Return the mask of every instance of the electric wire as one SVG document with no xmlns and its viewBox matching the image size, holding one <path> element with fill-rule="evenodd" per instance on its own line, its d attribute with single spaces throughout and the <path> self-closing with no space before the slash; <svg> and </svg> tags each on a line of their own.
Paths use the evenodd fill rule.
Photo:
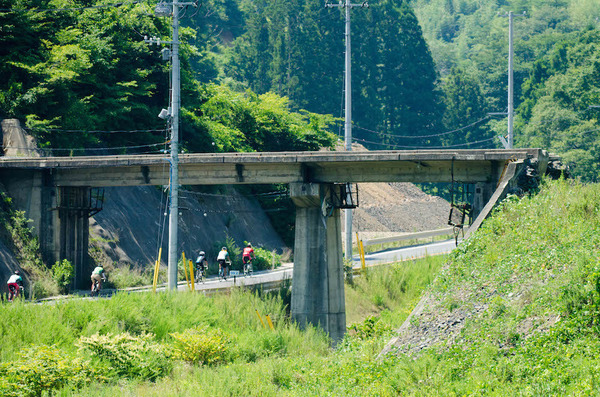
<svg viewBox="0 0 600 397">
<path fill-rule="evenodd" d="M 164 192 L 168 189 L 163 190 L 161 196 L 161 200 L 159 208 L 159 226 L 157 232 L 157 236 L 156 257 L 158 258 L 160 252 L 160 248 L 163 246 L 165 235 L 166 226 L 167 218 L 167 209 L 169 208 L 170 198 L 170 192 L 166 198 Z M 168 135 L 168 126 L 169 122 L 167 120 L 167 128 L 163 129 L 164 133 L 165 145 L 163 149 L 163 153 L 167 153 L 167 142 L 169 142 Z M 166 175 L 166 162 L 163 162 L 162 169 L 162 173 L 163 179 Z M 164 204 L 164 210 L 163 207 L 163 202 Z"/>
<path fill-rule="evenodd" d="M 13 149 L 34 151 L 38 151 L 50 153 L 57 152 L 72 152 L 95 151 L 120 150 L 147 148 L 159 146 L 165 144 L 165 142 L 160 142 L 160 143 L 141 145 L 124 146 L 116 147 L 110 147 L 88 148 L 51 148 L 47 147 L 43 148 L 37 148 L 25 147 L 11 146 L 8 148 L 4 148 L 4 150 L 9 149 Z M 151 152 L 163 151 L 158 149 Z"/>
<path fill-rule="evenodd" d="M 117 8 L 126 5 L 133 5 L 141 3 L 145 3 L 145 0 L 135 0 L 129 1 L 107 4 L 91 6 L 76 7 L 56 8 L 36 9 L 38 8 L 26 9 L 0 8 L 0 12 L 8 13 L 27 12 L 51 12 L 74 11 L 79 11 L 93 9 L 111 8 L 112 7 Z"/>
<path fill-rule="evenodd" d="M 365 143 L 378 145 L 390 148 L 394 148 L 411 149 L 415 150 L 420 149 L 434 149 L 455 148 L 463 146 L 468 146 L 488 142 L 497 138 L 493 137 L 487 139 L 459 144 L 440 146 L 422 146 L 399 145 L 383 143 L 371 141 L 359 138 L 352 138 L 360 143 Z"/>
<path fill-rule="evenodd" d="M 453 130 L 440 133 L 425 135 L 399 135 L 380 132 L 372 130 L 355 125 L 355 128 L 362 130 L 382 136 L 386 136 L 407 139 L 411 139 L 428 138 L 444 136 L 465 130 L 483 122 L 484 121 L 490 118 L 490 116 L 486 116 L 470 124 Z"/>
<path fill-rule="evenodd" d="M 239 196 L 236 196 L 229 194 L 203 193 L 185 189 L 180 189 L 180 191 L 193 195 L 197 196 L 208 197 L 224 197 L 228 198 L 232 200 L 245 201 L 247 197 L 264 197 L 262 196 L 271 197 L 279 197 L 279 196 L 283 197 L 288 195 L 288 191 L 282 192 L 272 192 L 256 194 L 251 194 Z"/>
<path fill-rule="evenodd" d="M 147 133 L 164 132 L 166 129 L 150 129 L 128 130 L 89 130 L 67 129 L 51 128 L 47 128 L 33 127 L 35 128 L 24 127 L 23 129 L 27 131 L 50 132 L 55 132 L 78 133 L 84 133 L 97 134 L 101 133 L 105 134 L 126 133 Z"/>
</svg>

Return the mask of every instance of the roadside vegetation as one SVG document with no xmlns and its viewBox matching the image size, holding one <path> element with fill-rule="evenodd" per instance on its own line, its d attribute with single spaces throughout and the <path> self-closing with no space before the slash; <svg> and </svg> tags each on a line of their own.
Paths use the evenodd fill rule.
<svg viewBox="0 0 600 397">
<path fill-rule="evenodd" d="M 0 390 L 4 396 L 19 389 L 18 395 L 37 395 L 32 390 L 61 390 L 61 395 L 301 395 L 361 395 L 592 395 L 599 392 L 596 376 L 600 367 L 600 225 L 600 186 L 562 180 L 543 184 L 538 195 L 523 198 L 509 197 L 476 234 L 449 257 L 436 257 L 373 269 L 346 285 L 349 332 L 333 349 L 327 337 L 315 328 L 301 331 L 287 318 L 285 293 L 270 294 L 233 290 L 230 295 L 172 294 L 118 294 L 111 300 L 70 300 L 53 305 L 6 304 L 0 312 Z M 379 354 L 416 304 L 424 291 L 430 302 L 421 314 L 411 318 L 411 331 L 425 336 L 418 346 L 400 345 L 401 353 Z M 467 312 L 463 327 L 445 332 L 456 337 L 431 344 L 424 330 L 448 313 Z M 258 315 L 266 323 L 266 314 L 273 321 L 273 329 L 262 325 Z"/>
<path fill-rule="evenodd" d="M 281 393 L 303 394 L 306 386 L 315 391 L 318 386 L 312 379 L 312 373 L 320 369 L 332 371 L 339 362 L 351 368 L 366 360 L 375 363 L 378 352 L 393 329 L 399 326 L 444 261 L 442 256 L 369 270 L 367 276 L 355 277 L 353 285 L 347 285 L 348 324 L 352 323 L 349 334 L 337 349 L 332 349 L 328 337 L 317 329 L 300 330 L 288 319 L 285 306 L 290 292 L 256 293 L 240 290 L 208 297 L 198 293 L 160 294 L 118 294 L 109 300 L 65 300 L 54 305 L 6 304 L 0 312 L 0 395 L 38 395 L 43 390 L 62 390 L 62 395 L 274 395 Z M 273 323 L 273 330 L 268 325 L 267 314 Z"/>
</svg>

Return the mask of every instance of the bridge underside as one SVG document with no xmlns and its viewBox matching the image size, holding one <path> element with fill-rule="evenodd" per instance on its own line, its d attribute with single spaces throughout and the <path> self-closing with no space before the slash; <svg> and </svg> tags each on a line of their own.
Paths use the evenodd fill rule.
<svg viewBox="0 0 600 397">
<path fill-rule="evenodd" d="M 492 196 L 508 164 L 528 159 L 536 163 L 542 174 L 548 161 L 547 153 L 538 149 L 524 149 L 511 152 L 496 150 L 461 151 L 377 152 L 255 153 L 241 154 L 181 155 L 179 182 L 184 185 L 286 183 L 290 185 L 290 194 L 297 208 L 292 297 L 292 315 L 300 325 L 312 324 L 322 326 L 335 341 L 341 339 L 345 332 L 344 288 L 340 220 L 340 210 L 323 211 L 323 204 L 335 183 L 384 182 L 456 182 L 476 184 L 476 211 L 481 210 Z M 97 157 L 95 158 L 0 158 L 0 179 L 15 202 L 33 221 L 34 230 L 38 233 L 45 261 L 51 264 L 58 260 L 68 259 L 76 266 L 76 288 L 88 288 L 88 239 L 89 187 L 152 185 L 169 185 L 169 167 L 164 156 Z"/>
</svg>

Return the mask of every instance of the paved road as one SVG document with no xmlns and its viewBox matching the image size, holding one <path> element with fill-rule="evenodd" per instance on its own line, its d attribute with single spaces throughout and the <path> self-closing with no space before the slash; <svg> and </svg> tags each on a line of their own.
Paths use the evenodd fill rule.
<svg viewBox="0 0 600 397">
<path fill-rule="evenodd" d="M 412 246 L 396 249 L 392 249 L 375 253 L 369 254 L 365 256 L 365 262 L 367 266 L 376 264 L 387 263 L 418 258 L 428 255 L 435 255 L 449 253 L 456 247 L 454 239 L 422 245 Z M 360 260 L 357 254 L 353 258 L 354 267 L 360 266 Z"/>
<path fill-rule="evenodd" d="M 264 289 L 268 289 L 272 285 L 277 285 L 283 280 L 292 278 L 293 272 L 293 263 L 287 263 L 275 270 L 257 271 L 252 276 L 244 277 L 243 275 L 239 276 L 229 276 L 226 281 L 221 280 L 216 277 L 210 277 L 203 283 L 195 283 L 195 291 L 213 291 L 217 290 L 228 289 L 234 286 L 253 286 L 262 284 Z M 180 282 L 178 285 L 178 290 L 190 290 L 185 282 Z M 164 291 L 164 287 L 159 289 Z"/>
<path fill-rule="evenodd" d="M 262 284 L 264 289 L 276 288 L 282 280 L 293 278 L 293 263 L 286 263 L 279 268 L 273 271 L 263 271 L 255 272 L 253 276 L 247 277 L 242 276 L 230 277 L 225 281 L 219 280 L 215 277 L 210 277 L 203 283 L 195 283 L 195 291 L 211 292 L 228 289 L 234 286 L 253 286 Z M 454 239 L 422 245 L 387 250 L 367 255 L 365 259 L 366 265 L 369 266 L 418 258 L 428 255 L 435 255 L 448 253 L 456 247 Z M 357 254 L 353 259 L 353 265 L 356 269 L 361 267 L 359 258 Z M 178 283 L 178 290 L 190 290 L 185 282 Z M 164 287 L 158 289 L 164 291 Z"/>
<path fill-rule="evenodd" d="M 229 289 L 234 286 L 251 286 L 262 285 L 263 289 L 277 288 L 280 284 L 282 280 L 293 278 L 293 263 L 287 263 L 275 270 L 256 271 L 253 275 L 248 277 L 240 276 L 235 277 L 231 276 L 225 281 L 221 280 L 214 276 L 210 277 L 203 283 L 195 283 L 195 290 L 207 293 L 215 292 Z M 455 247 L 454 239 L 422 245 L 387 250 L 367 255 L 365 261 L 367 266 L 369 266 L 419 258 L 429 255 L 437 255 L 451 252 Z M 124 292 L 135 292 L 148 291 L 152 289 L 151 287 L 139 287 L 122 290 Z M 358 255 L 353 257 L 353 267 L 357 268 L 361 267 L 360 261 Z M 189 290 L 185 281 L 178 283 L 178 290 L 183 291 Z M 113 294 L 116 290 L 102 290 L 101 295 L 105 297 Z M 42 300 L 46 302 L 61 299 L 61 296 Z M 166 287 L 163 285 L 157 288 L 158 291 L 164 291 Z M 80 291 L 81 295 L 89 295 L 89 291 Z"/>
</svg>

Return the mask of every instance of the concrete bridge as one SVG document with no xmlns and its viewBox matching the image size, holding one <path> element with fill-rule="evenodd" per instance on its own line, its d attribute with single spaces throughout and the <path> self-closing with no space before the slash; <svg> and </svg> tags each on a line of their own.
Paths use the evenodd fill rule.
<svg viewBox="0 0 600 397">
<path fill-rule="evenodd" d="M 548 162 L 548 154 L 542 149 L 515 149 L 511 150 L 432 150 L 410 151 L 241 153 L 213 154 L 180 154 L 179 179 L 182 185 L 237 184 L 263 184 L 282 183 L 289 184 L 291 197 L 297 207 L 292 302 L 292 315 L 301 326 L 308 323 L 321 325 L 336 341 L 345 333 L 344 281 L 341 238 L 340 196 L 345 183 L 373 182 L 458 182 L 475 184 L 474 211 L 479 224 L 506 190 L 525 162 L 532 162 L 543 175 Z M 76 286 L 88 286 L 88 218 L 94 209 L 91 187 L 112 186 L 169 185 L 169 161 L 165 155 L 132 155 L 127 156 L 75 157 L 0 157 L 0 179 L 18 207 L 25 210 L 39 236 L 41 249 L 47 264 L 66 258 L 76 265 Z"/>
</svg>

